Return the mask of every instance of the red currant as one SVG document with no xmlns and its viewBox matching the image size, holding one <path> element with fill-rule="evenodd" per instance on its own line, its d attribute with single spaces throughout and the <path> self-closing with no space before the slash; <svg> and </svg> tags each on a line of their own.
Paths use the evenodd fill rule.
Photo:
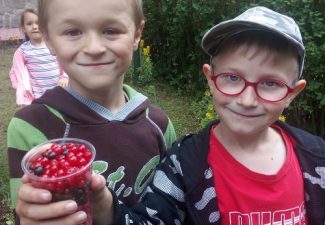
<svg viewBox="0 0 325 225">
<path fill-rule="evenodd" d="M 86 145 L 82 144 L 69 143 L 64 145 L 57 144 L 53 144 L 41 154 L 37 156 L 31 161 L 29 166 L 30 172 L 39 177 L 40 177 L 40 181 L 31 183 L 36 187 L 43 188 L 50 190 L 53 194 L 53 200 L 66 199 L 67 197 L 73 199 L 78 200 L 78 204 L 83 202 L 87 197 L 85 193 L 88 189 L 90 177 L 92 173 L 90 169 L 69 177 L 70 174 L 75 174 L 81 169 L 89 163 L 92 157 L 92 153 Z M 68 176 L 55 182 L 47 180 L 50 178 L 58 178 Z"/>
</svg>

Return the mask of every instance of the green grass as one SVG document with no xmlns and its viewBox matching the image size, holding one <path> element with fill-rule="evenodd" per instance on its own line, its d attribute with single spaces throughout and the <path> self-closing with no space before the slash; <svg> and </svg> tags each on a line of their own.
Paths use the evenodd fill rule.
<svg viewBox="0 0 325 225">
<path fill-rule="evenodd" d="M 166 84 L 158 82 L 154 85 L 156 86 L 150 85 L 144 88 L 138 87 L 135 88 L 145 95 L 149 97 L 152 102 L 163 110 L 169 117 L 172 121 L 175 128 L 176 134 L 178 138 L 187 133 L 192 133 L 198 131 L 199 127 L 199 121 L 196 115 L 190 110 L 191 104 L 194 98 L 186 95 L 182 95 L 176 92 L 170 87 Z"/>
<path fill-rule="evenodd" d="M 0 48 L 0 108 L 1 106 L 0 115 L 0 197 L 1 201 L 0 214 L 0 224 L 11 224 L 12 220 L 12 215 L 9 208 L 9 186 L 8 169 L 6 149 L 7 149 L 6 142 L 6 132 L 8 124 L 17 107 L 15 103 L 15 93 L 11 86 L 9 76 L 9 72 L 11 65 L 12 61 L 12 57 L 14 49 L 13 48 L 5 49 Z"/>
<path fill-rule="evenodd" d="M 0 48 L 0 108 L 1 106 L 0 115 L 0 197 L 1 201 L 0 214 L 0 224 L 12 224 L 12 215 L 9 209 L 9 184 L 6 145 L 6 130 L 9 122 L 14 113 L 18 108 L 15 103 L 15 93 L 11 86 L 9 76 L 9 72 L 12 62 L 12 56 L 15 48 L 3 49 Z M 155 84 L 145 88 L 139 88 L 139 90 L 149 97 L 153 103 L 157 105 L 165 111 L 173 122 L 176 131 L 177 137 L 190 132 L 196 132 L 199 128 L 199 123 L 196 116 L 189 111 L 192 99 L 188 96 L 183 96 L 177 93 L 167 85 L 157 81 Z"/>
</svg>

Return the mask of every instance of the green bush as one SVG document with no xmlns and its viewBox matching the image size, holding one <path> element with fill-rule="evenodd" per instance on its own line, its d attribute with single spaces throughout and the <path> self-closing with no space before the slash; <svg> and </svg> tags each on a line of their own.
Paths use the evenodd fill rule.
<svg viewBox="0 0 325 225">
<path fill-rule="evenodd" d="M 204 96 L 191 104 L 191 110 L 193 113 L 193 114 L 197 115 L 197 119 L 199 120 L 201 128 L 205 127 L 207 124 L 213 120 L 217 119 L 218 117 L 214 110 L 212 102 L 212 98 L 211 94 L 209 90 L 207 90 L 204 92 Z"/>
<path fill-rule="evenodd" d="M 204 92 L 206 88 L 206 82 L 201 71 L 202 65 L 209 62 L 209 58 L 202 50 L 200 46 L 200 42 L 203 35 L 210 27 L 226 19 L 232 18 L 251 6 L 262 5 L 290 16 L 294 18 L 300 26 L 306 48 L 306 59 L 305 64 L 304 77 L 308 82 L 308 87 L 298 98 L 286 112 L 288 122 L 299 127 L 306 129 L 325 138 L 325 94 L 324 90 L 325 82 L 324 78 L 325 64 L 325 27 L 324 23 L 325 15 L 325 2 L 322 0 L 276 0 L 242 1 L 237 0 L 227 1 L 203 0 L 144 0 L 144 7 L 146 18 L 146 26 L 143 36 L 145 40 L 151 47 L 151 57 L 153 64 L 153 76 L 163 78 L 170 84 L 183 93 L 204 97 Z"/>
<path fill-rule="evenodd" d="M 156 89 L 154 85 L 152 84 L 153 78 L 153 65 L 151 59 L 150 47 L 149 45 L 145 46 L 144 44 L 144 40 L 141 40 L 140 43 L 138 51 L 134 54 L 138 54 L 139 60 L 139 65 L 136 64 L 134 60 L 133 61 L 132 65 L 128 68 L 128 70 L 125 75 L 125 83 L 128 83 L 136 86 L 140 86 L 145 93 L 146 94 L 150 96 L 155 101 L 157 96 L 156 95 Z"/>
</svg>

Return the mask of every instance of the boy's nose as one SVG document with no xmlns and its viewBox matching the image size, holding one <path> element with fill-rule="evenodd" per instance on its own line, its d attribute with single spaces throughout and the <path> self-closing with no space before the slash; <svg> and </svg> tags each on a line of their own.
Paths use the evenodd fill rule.
<svg viewBox="0 0 325 225">
<path fill-rule="evenodd" d="M 258 103 L 257 97 L 258 99 L 258 97 L 255 91 L 254 87 L 250 86 L 247 86 L 245 90 L 237 97 L 237 103 L 243 106 L 248 107 L 256 107 Z"/>
<path fill-rule="evenodd" d="M 105 46 L 102 43 L 102 41 L 100 37 L 97 36 L 99 35 L 93 34 L 92 35 L 88 35 L 90 36 L 86 39 L 85 47 L 84 48 L 84 52 L 87 54 L 92 55 L 96 55 L 104 53 L 106 50 Z"/>
</svg>

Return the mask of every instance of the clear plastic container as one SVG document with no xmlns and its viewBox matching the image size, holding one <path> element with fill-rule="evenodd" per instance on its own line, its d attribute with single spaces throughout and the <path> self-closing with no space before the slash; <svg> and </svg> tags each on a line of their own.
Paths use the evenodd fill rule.
<svg viewBox="0 0 325 225">
<path fill-rule="evenodd" d="M 87 225 L 92 225 L 92 198 L 90 188 L 90 183 L 92 172 L 92 163 L 95 157 L 96 152 L 94 146 L 89 142 L 81 139 L 73 138 L 62 138 L 58 139 L 53 139 L 36 146 L 26 153 L 21 163 L 22 168 L 24 172 L 29 178 L 33 186 L 37 188 L 48 189 L 52 194 L 52 202 L 71 199 L 76 201 L 78 205 L 78 209 L 86 212 L 88 216 Z"/>
</svg>

